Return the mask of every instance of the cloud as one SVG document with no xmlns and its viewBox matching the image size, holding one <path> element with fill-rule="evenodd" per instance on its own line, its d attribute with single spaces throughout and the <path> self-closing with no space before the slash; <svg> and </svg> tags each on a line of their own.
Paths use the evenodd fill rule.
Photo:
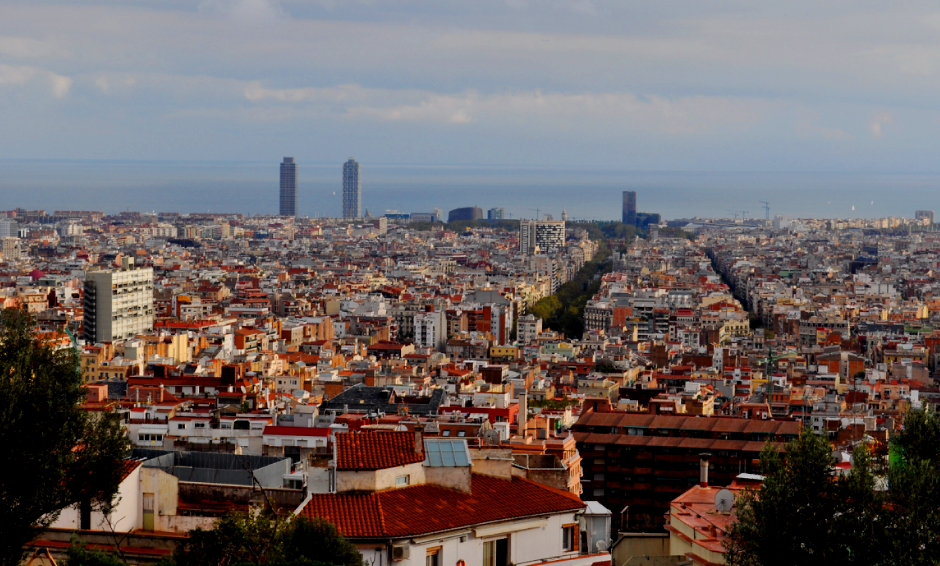
<svg viewBox="0 0 940 566">
<path fill-rule="evenodd" d="M 201 12 L 221 14 L 238 22 L 247 24 L 268 23 L 275 22 L 287 19 L 287 13 L 276 0 L 206 0 L 198 6 Z"/>
<path fill-rule="evenodd" d="M 24 87 L 35 84 L 44 84 L 52 96 L 56 98 L 63 98 L 68 95 L 73 82 L 71 78 L 57 74 L 51 71 L 31 66 L 0 64 L 0 86 Z"/>
<path fill-rule="evenodd" d="M 563 0 L 560 5 L 565 9 L 571 12 L 582 15 L 593 16 L 597 15 L 598 11 L 596 7 L 591 0 Z"/>
<path fill-rule="evenodd" d="M 816 123 L 819 118 L 818 114 L 814 112 L 808 112 L 809 116 L 798 123 L 797 130 L 800 134 L 812 137 L 817 136 L 832 140 L 850 140 L 855 137 L 840 128 L 832 128 L 821 126 Z M 808 113 L 804 109 L 802 113 Z"/>
<path fill-rule="evenodd" d="M 260 81 L 252 81 L 242 88 L 245 98 L 252 103 L 283 103 L 303 105 L 308 113 L 315 106 L 339 118 L 376 119 L 383 121 L 422 122 L 449 124 L 466 124 L 481 122 L 500 124 L 523 123 L 536 127 L 555 126 L 570 130 L 582 128 L 587 124 L 604 127 L 616 126 L 675 135 L 690 135 L 727 127 L 746 127 L 760 120 L 769 103 L 758 99 L 694 96 L 671 98 L 660 96 L 639 96 L 633 93 L 552 93 L 539 90 L 505 93 L 483 94 L 473 89 L 460 93 L 443 93 L 421 90 L 372 89 L 356 84 L 348 84 L 332 87 L 273 89 L 264 87 Z"/>
<path fill-rule="evenodd" d="M 894 123 L 893 113 L 889 112 L 879 112 L 881 113 L 876 113 L 872 116 L 870 124 L 870 132 L 874 138 L 882 138 L 884 127 Z"/>
</svg>

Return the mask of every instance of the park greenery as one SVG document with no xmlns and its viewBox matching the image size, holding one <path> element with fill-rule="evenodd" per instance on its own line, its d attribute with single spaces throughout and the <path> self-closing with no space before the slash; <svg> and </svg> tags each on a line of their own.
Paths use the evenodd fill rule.
<svg viewBox="0 0 940 566">
<path fill-rule="evenodd" d="M 0 507 L 4 510 L 3 535 L 0 539 L 0 566 L 18 565 L 23 557 L 25 545 L 57 518 L 63 509 L 76 505 L 87 515 L 95 508 L 106 512 L 113 502 L 121 480 L 129 444 L 119 419 L 113 413 L 86 411 L 81 405 L 86 396 L 76 351 L 71 348 L 54 350 L 40 340 L 36 333 L 36 322 L 24 309 L 5 309 L 0 312 L 0 373 L 5 376 L 0 382 L 0 443 L 11 457 L 0 473 Z"/>
<path fill-rule="evenodd" d="M 769 444 L 761 454 L 761 468 L 765 477 L 759 489 L 746 492 L 737 499 L 736 522 L 729 526 L 726 559 L 730 566 L 754 566 L 848 564 L 877 566 L 900 565 L 937 565 L 940 561 L 940 417 L 923 410 L 912 410 L 904 418 L 904 428 L 891 442 L 891 458 L 886 462 L 875 456 L 863 443 L 853 452 L 853 469 L 845 476 L 835 476 L 831 446 L 825 438 L 805 429 L 797 439 L 787 444 L 783 455 Z"/>
<path fill-rule="evenodd" d="M 541 318 L 543 322 L 543 328 L 549 328 L 563 333 L 567 336 L 580 338 L 584 329 L 583 315 L 586 304 L 600 288 L 601 281 L 599 276 L 611 271 L 612 264 L 607 247 L 603 242 L 599 242 L 597 255 L 583 266 L 572 279 L 560 287 L 555 294 L 543 298 L 528 308 L 528 313 Z"/>
</svg>

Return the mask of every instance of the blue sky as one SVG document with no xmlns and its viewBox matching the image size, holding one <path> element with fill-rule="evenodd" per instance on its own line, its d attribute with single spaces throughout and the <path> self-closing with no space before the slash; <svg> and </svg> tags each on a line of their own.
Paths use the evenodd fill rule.
<svg viewBox="0 0 940 566">
<path fill-rule="evenodd" d="M 929 2 L 808 1 L 456 0 L 348 1 L 253 0 L 61 2 L 3 0 L 0 11 L 0 158 L 275 161 L 292 154 L 302 163 L 340 163 L 352 155 L 362 163 L 550 166 L 648 170 L 924 172 L 940 170 L 936 157 L 940 148 L 940 8 Z"/>
</svg>

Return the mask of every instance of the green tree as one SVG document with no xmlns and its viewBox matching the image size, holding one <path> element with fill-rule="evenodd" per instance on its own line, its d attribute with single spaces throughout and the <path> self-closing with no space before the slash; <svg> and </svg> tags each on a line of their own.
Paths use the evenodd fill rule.
<svg viewBox="0 0 940 566">
<path fill-rule="evenodd" d="M 729 526 L 726 559 L 730 566 L 767 566 L 831 564 L 876 564 L 877 542 L 883 542 L 883 537 L 876 537 L 871 524 L 882 508 L 882 503 L 874 493 L 874 480 L 867 452 L 863 449 L 856 452 L 856 465 L 846 478 L 835 478 L 831 447 L 826 439 L 813 433 L 811 429 L 804 429 L 799 437 L 786 445 L 784 456 L 769 442 L 762 452 L 760 459 L 764 480 L 759 490 L 747 490 L 736 502 L 736 522 Z"/>
<path fill-rule="evenodd" d="M 270 512 L 255 513 L 231 512 L 222 517 L 212 530 L 196 529 L 190 532 L 188 539 L 178 546 L 173 555 L 176 566 L 225 566 L 243 564 L 288 564 L 300 566 L 363 566 L 362 556 L 351 542 L 345 539 L 331 523 L 321 519 L 311 520 L 301 516 L 290 519 L 280 519 Z"/>
<path fill-rule="evenodd" d="M 891 441 L 900 457 L 890 465 L 888 476 L 888 495 L 890 503 L 885 510 L 885 523 L 888 527 L 888 537 L 890 552 L 888 563 L 918 565 L 935 565 L 940 563 L 940 489 L 940 418 L 935 414 L 920 410 L 911 410 L 904 417 L 904 429 Z"/>
<path fill-rule="evenodd" d="M 93 508 L 108 510 L 122 478 L 123 464 L 129 445 L 119 420 L 113 414 L 88 412 L 80 406 L 86 395 L 80 372 L 77 353 L 71 349 L 54 351 L 36 338 L 34 321 L 25 310 L 7 309 L 0 312 L 0 372 L 4 377 L 0 382 L 0 444 L 13 457 L 0 472 L 0 507 L 4 510 L 3 535 L 0 539 L 0 565 L 19 565 L 26 544 L 43 528 L 52 522 L 64 508 L 78 504 L 86 514 Z"/>
<path fill-rule="evenodd" d="M 88 549 L 84 543 L 76 537 L 72 537 L 71 543 L 66 552 L 66 559 L 63 566 L 124 566 L 125 562 L 120 559 L 120 557 L 114 554 L 94 549 Z"/>
</svg>

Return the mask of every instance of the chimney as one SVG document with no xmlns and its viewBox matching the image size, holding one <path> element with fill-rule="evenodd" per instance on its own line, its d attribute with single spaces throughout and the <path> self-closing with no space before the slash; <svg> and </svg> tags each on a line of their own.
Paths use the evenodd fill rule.
<svg viewBox="0 0 940 566">
<path fill-rule="evenodd" d="M 415 424 L 414 431 L 415 444 L 414 445 L 415 452 L 419 454 L 424 454 L 423 443 L 423 424 L 419 422 Z"/>
<path fill-rule="evenodd" d="M 708 487 L 708 473 L 709 461 L 710 453 L 704 453 L 700 455 L 700 487 Z"/>
<path fill-rule="evenodd" d="M 527 413 L 527 393 L 523 390 L 518 399 L 519 413 L 517 417 L 518 421 L 517 434 L 520 436 L 525 437 L 526 433 Z"/>
</svg>

